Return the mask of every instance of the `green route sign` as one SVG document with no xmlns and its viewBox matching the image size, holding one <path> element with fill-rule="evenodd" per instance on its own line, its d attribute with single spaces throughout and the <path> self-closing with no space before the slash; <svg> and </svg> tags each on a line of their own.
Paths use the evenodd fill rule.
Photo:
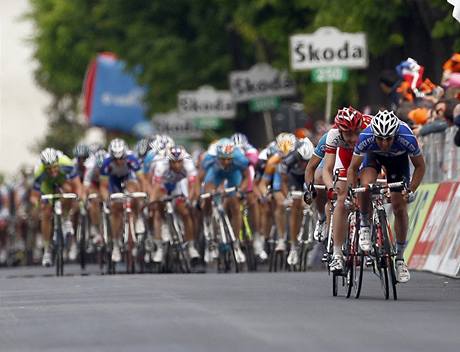
<svg viewBox="0 0 460 352">
<path fill-rule="evenodd" d="M 347 81 L 348 77 L 348 69 L 341 67 L 326 67 L 320 68 L 313 69 L 311 75 L 312 81 L 316 83 L 329 82 L 343 82 Z"/>
<path fill-rule="evenodd" d="M 280 103 L 280 98 L 278 97 L 265 97 L 263 98 L 255 98 L 251 100 L 250 99 L 249 105 L 250 111 L 255 112 L 265 111 L 277 109 L 279 107 Z"/>
<path fill-rule="evenodd" d="M 218 118 L 215 118 L 209 117 L 207 118 L 198 118 L 194 120 L 194 123 L 197 129 L 217 129 L 221 127 L 222 123 L 222 119 Z"/>
</svg>

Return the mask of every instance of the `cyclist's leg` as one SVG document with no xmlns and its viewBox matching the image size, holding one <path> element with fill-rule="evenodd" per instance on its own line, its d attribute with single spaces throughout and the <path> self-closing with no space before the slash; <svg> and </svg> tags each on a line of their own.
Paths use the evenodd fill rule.
<svg viewBox="0 0 460 352">
<path fill-rule="evenodd" d="M 114 248 L 117 248 L 116 252 L 119 252 L 120 241 L 123 228 L 123 206 L 122 202 L 114 202 L 112 201 L 110 206 L 111 210 L 110 218 L 112 239 L 113 239 Z M 109 176 L 109 190 L 110 194 L 115 193 L 123 192 L 122 186 L 121 184 L 122 180 L 113 176 Z M 118 257 L 116 254 L 114 257 Z"/>
<path fill-rule="evenodd" d="M 91 225 L 90 234 L 95 242 L 99 242 L 102 240 L 100 236 L 101 234 L 101 211 L 100 205 L 101 199 L 99 190 L 98 186 L 93 184 L 88 187 L 87 194 L 95 194 L 99 195 L 95 198 L 90 200 L 88 204 L 88 212 Z"/>
<path fill-rule="evenodd" d="M 297 235 L 299 231 L 300 226 L 300 222 L 302 215 L 303 203 L 302 199 L 294 199 L 292 204 L 289 222 L 290 230 L 290 242 L 293 248 L 297 243 Z M 288 174 L 288 186 L 290 190 L 301 191 L 303 190 L 304 176 L 302 175 L 298 175 Z"/>
<path fill-rule="evenodd" d="M 326 191 L 317 189 L 317 195 L 314 201 L 316 210 L 318 215 L 318 219 L 315 227 L 314 234 L 314 239 L 322 241 L 325 237 L 327 224 L 329 223 L 330 214 L 329 210 L 329 206 L 326 208 L 327 200 Z M 322 173 L 323 174 L 322 161 L 316 170 L 314 178 L 315 180 L 315 184 L 322 185 L 324 184 Z"/>
<path fill-rule="evenodd" d="M 242 217 L 240 207 L 240 201 L 236 194 L 231 194 L 228 198 L 226 204 L 229 210 L 230 219 L 234 233 L 237 239 L 240 232 L 242 223 Z M 234 170 L 226 175 L 227 183 L 227 187 L 240 187 L 243 179 L 242 172 L 238 170 Z"/>
</svg>

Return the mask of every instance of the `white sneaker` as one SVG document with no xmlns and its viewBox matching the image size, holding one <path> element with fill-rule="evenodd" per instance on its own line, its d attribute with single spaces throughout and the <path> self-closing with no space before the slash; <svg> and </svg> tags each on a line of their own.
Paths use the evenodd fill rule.
<svg viewBox="0 0 460 352">
<path fill-rule="evenodd" d="M 151 260 L 151 256 L 150 251 L 146 251 L 146 253 L 144 255 L 144 262 L 147 264 L 149 264 Z"/>
<path fill-rule="evenodd" d="M 235 244 L 235 245 L 234 249 L 236 262 L 240 264 L 241 263 L 245 263 L 246 259 L 244 254 L 239 245 Z"/>
<path fill-rule="evenodd" d="M 286 246 L 285 239 L 279 239 L 277 242 L 275 249 L 275 251 L 284 251 L 286 250 Z"/>
<path fill-rule="evenodd" d="M 42 266 L 49 267 L 52 265 L 52 258 L 51 251 L 49 250 L 45 250 L 43 255 L 42 262 Z"/>
<path fill-rule="evenodd" d="M 163 259 L 163 252 L 164 252 L 162 244 L 157 247 L 157 249 L 154 254 L 153 259 L 152 257 L 153 262 L 157 263 L 161 263 Z"/>
<path fill-rule="evenodd" d="M 364 226 L 359 228 L 359 245 L 362 251 L 367 252 L 371 250 L 371 240 L 370 227 L 368 226 Z"/>
<path fill-rule="evenodd" d="M 268 257 L 268 256 L 264 249 L 264 241 L 259 237 L 258 237 L 254 239 L 254 244 L 253 242 L 254 250 L 255 254 L 261 259 L 259 260 L 265 261 Z"/>
<path fill-rule="evenodd" d="M 287 263 L 290 265 L 297 265 L 298 261 L 298 253 L 297 249 L 295 245 L 292 245 L 292 247 L 290 251 L 287 259 Z"/>
<path fill-rule="evenodd" d="M 193 244 L 189 243 L 188 250 L 188 252 L 190 259 L 196 259 L 200 258 L 200 255 L 196 248 L 195 248 Z"/>
<path fill-rule="evenodd" d="M 77 257 L 78 252 L 76 243 L 74 242 L 72 242 L 70 248 L 68 256 L 70 261 L 75 261 Z"/>
<path fill-rule="evenodd" d="M 145 233 L 145 225 L 143 219 L 139 216 L 136 221 L 135 226 L 135 232 L 136 234 L 140 234 Z"/>
<path fill-rule="evenodd" d="M 337 255 L 338 254 L 334 255 L 330 264 L 329 265 L 331 271 L 342 271 L 344 266 L 344 259 L 342 255 L 339 254 Z"/>
<path fill-rule="evenodd" d="M 7 260 L 8 255 L 6 250 L 3 247 L 0 251 L 0 264 L 5 264 Z"/>
<path fill-rule="evenodd" d="M 410 273 L 408 269 L 407 265 L 404 261 L 400 259 L 395 261 L 396 270 L 396 280 L 401 283 L 405 283 L 409 281 L 410 279 Z"/>
<path fill-rule="evenodd" d="M 320 242 L 324 240 L 324 235 L 325 219 L 322 220 L 318 219 L 315 227 L 313 236 L 315 240 Z"/>
<path fill-rule="evenodd" d="M 65 220 L 63 223 L 62 229 L 64 236 L 66 235 L 70 235 L 70 236 L 74 234 L 74 231 L 73 224 L 71 220 Z"/>
<path fill-rule="evenodd" d="M 119 246 L 114 245 L 112 251 L 112 255 L 111 257 L 112 261 L 116 263 L 121 261 L 121 254 Z"/>
</svg>

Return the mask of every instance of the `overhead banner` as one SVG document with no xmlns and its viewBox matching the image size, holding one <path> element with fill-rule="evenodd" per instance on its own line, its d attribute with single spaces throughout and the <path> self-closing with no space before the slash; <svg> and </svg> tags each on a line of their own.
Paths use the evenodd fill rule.
<svg viewBox="0 0 460 352">
<path fill-rule="evenodd" d="M 289 76 L 287 70 L 280 71 L 264 63 L 255 64 L 249 71 L 235 71 L 230 73 L 229 78 L 230 89 L 233 96 L 234 101 L 239 102 L 245 102 L 255 98 L 291 96 L 296 93 L 295 82 Z"/>
<path fill-rule="evenodd" d="M 90 64 L 86 74 L 84 85 L 84 109 L 86 120 L 90 126 L 95 126 L 131 133 L 136 125 L 146 120 L 146 109 L 143 102 L 143 98 L 145 93 L 145 88 L 138 85 L 133 75 L 126 72 L 125 64 L 121 61 L 112 53 L 100 53 Z"/>
<path fill-rule="evenodd" d="M 333 67 L 366 68 L 368 65 L 368 54 L 366 37 L 364 33 L 344 33 L 334 27 L 323 27 L 311 34 L 298 34 L 290 37 L 290 48 L 291 68 L 294 70 L 309 70 L 314 68 Z"/>
<path fill-rule="evenodd" d="M 431 252 L 433 247 L 440 236 L 444 236 L 441 233 L 444 229 L 450 215 L 450 203 L 456 191 L 458 184 L 452 182 L 440 183 L 432 202 L 430 210 L 422 230 L 413 250 L 409 263 L 410 267 L 420 270 L 430 270 L 435 271 L 434 266 L 428 262 L 429 266 L 426 266 L 427 260 Z"/>
<path fill-rule="evenodd" d="M 198 128 L 196 127 L 196 123 L 192 120 L 187 120 L 180 117 L 177 111 L 173 111 L 163 114 L 158 114 L 154 115 L 153 119 L 153 123 L 158 133 L 170 135 L 174 139 L 187 139 L 200 138 L 203 136 L 203 132 Z"/>
<path fill-rule="evenodd" d="M 180 91 L 178 97 L 178 111 L 181 117 L 189 119 L 196 118 L 233 118 L 236 113 L 235 104 L 232 96 L 229 91 L 218 91 L 210 86 L 203 86 L 195 91 Z"/>
</svg>

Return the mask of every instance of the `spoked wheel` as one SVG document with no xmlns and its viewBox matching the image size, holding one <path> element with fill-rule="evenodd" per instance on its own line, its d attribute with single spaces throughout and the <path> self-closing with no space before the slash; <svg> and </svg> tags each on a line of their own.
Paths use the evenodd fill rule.
<svg viewBox="0 0 460 352">
<path fill-rule="evenodd" d="M 356 299 L 360 297 L 361 290 L 362 286 L 363 273 L 365 262 L 365 257 L 363 252 L 360 253 L 354 257 L 355 262 L 354 267 L 354 295 Z"/>
<path fill-rule="evenodd" d="M 346 298 L 350 298 L 352 290 L 354 286 L 354 280 L 355 266 L 356 262 L 355 260 L 356 256 L 354 255 L 350 255 L 346 261 L 345 266 L 345 279 L 344 277 L 345 282 L 346 294 Z"/>
<path fill-rule="evenodd" d="M 391 284 L 393 296 L 394 300 L 397 300 L 397 289 L 396 287 L 397 283 L 395 269 L 395 265 L 392 257 L 390 256 L 387 257 L 388 265 L 388 270 L 390 273 Z"/>
<path fill-rule="evenodd" d="M 339 278 L 341 278 L 341 275 L 335 272 L 332 272 L 332 292 L 334 297 L 336 297 L 338 294 L 338 286 Z"/>
<path fill-rule="evenodd" d="M 257 261 L 253 246 L 252 241 L 248 240 L 247 239 L 242 247 L 242 249 L 246 257 L 247 266 L 247 270 L 250 271 L 257 271 Z"/>
<path fill-rule="evenodd" d="M 375 262 L 377 266 L 377 270 L 380 281 L 383 294 L 386 301 L 389 297 L 389 287 L 388 270 L 386 257 L 379 255 Z"/>
<path fill-rule="evenodd" d="M 81 269 L 84 270 L 86 269 L 86 248 L 87 244 L 86 239 L 87 217 L 83 215 L 82 214 L 80 218 L 79 233 L 79 256 Z"/>
<path fill-rule="evenodd" d="M 175 249 L 177 253 L 177 259 L 180 272 L 185 273 L 190 273 L 191 271 L 188 257 L 186 253 L 185 248 L 182 247 L 182 245 L 178 244 Z"/>
<path fill-rule="evenodd" d="M 55 224 L 56 238 L 55 258 L 56 270 L 56 276 L 63 276 L 64 270 L 64 258 L 63 254 L 64 252 L 64 241 L 62 229 L 61 218 L 57 217 Z"/>
</svg>

